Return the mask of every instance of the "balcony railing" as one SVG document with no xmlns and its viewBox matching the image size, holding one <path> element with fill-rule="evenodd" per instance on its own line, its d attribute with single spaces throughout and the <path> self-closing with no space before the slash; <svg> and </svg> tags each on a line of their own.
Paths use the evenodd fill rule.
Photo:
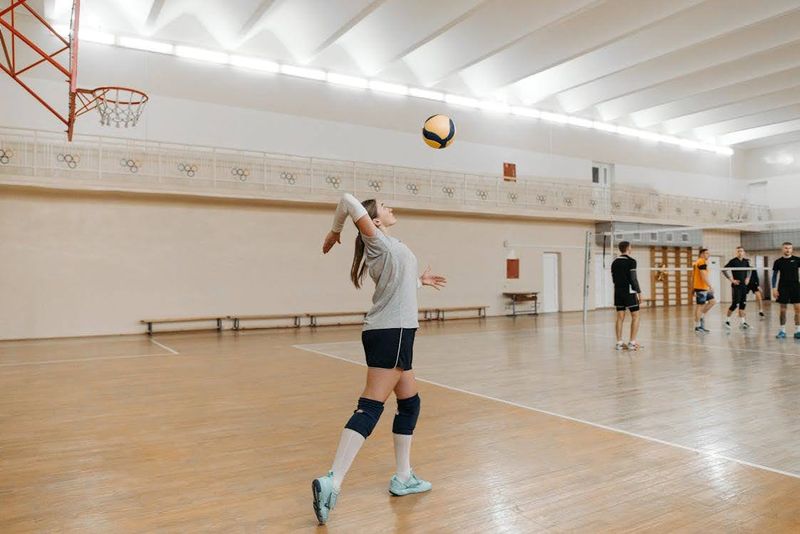
<svg viewBox="0 0 800 534">
<path fill-rule="evenodd" d="M 545 216 L 549 214 L 584 220 L 634 220 L 694 225 L 769 220 L 770 214 L 766 206 L 669 195 L 633 188 L 614 187 L 610 190 L 592 186 L 522 177 L 515 182 L 504 181 L 501 177 L 266 153 L 262 152 L 79 135 L 72 143 L 66 143 L 63 134 L 15 129 L 0 129 L 0 182 L 82 188 L 146 191 L 304 201 L 334 200 L 342 191 L 352 191 L 363 197 L 376 196 L 410 208 L 493 213 L 510 212 L 518 215 Z"/>
</svg>

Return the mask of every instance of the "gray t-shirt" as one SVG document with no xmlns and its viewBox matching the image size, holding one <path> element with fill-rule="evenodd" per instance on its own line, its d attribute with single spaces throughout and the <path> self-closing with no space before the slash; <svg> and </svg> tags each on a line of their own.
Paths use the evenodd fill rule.
<svg viewBox="0 0 800 534">
<path fill-rule="evenodd" d="M 397 239 L 386 235 L 379 229 L 374 237 L 361 236 L 365 244 L 365 260 L 370 276 L 375 283 L 375 291 L 372 299 L 373 305 L 365 319 L 363 330 L 371 330 L 393 328 L 418 328 L 417 282 L 418 274 L 418 266 L 417 259 L 408 247 Z"/>
</svg>

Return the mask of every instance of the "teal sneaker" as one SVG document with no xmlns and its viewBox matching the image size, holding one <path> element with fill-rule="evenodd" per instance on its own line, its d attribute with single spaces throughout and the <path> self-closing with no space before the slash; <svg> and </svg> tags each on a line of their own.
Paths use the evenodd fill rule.
<svg viewBox="0 0 800 534">
<path fill-rule="evenodd" d="M 433 488 L 430 482 L 417 478 L 413 471 L 406 482 L 402 482 L 395 474 L 390 481 L 389 492 L 393 495 L 398 496 L 402 496 L 410 494 L 421 493 L 429 491 Z"/>
<path fill-rule="evenodd" d="M 785 339 L 786 337 L 786 333 L 783 331 L 779 331 L 777 335 L 776 336 L 777 339 Z"/>
<path fill-rule="evenodd" d="M 796 339 L 800 340 L 800 331 L 794 333 L 794 339 Z"/>
<path fill-rule="evenodd" d="M 335 491 L 333 483 L 333 472 L 329 472 L 326 476 L 315 479 L 312 483 L 313 501 L 314 511 L 320 525 L 327 523 L 329 513 L 335 506 L 339 492 Z"/>
</svg>

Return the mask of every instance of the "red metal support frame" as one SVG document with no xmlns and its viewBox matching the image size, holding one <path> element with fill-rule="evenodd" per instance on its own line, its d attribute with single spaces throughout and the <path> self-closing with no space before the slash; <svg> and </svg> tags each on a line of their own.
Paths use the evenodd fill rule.
<svg viewBox="0 0 800 534">
<path fill-rule="evenodd" d="M 78 90 L 76 86 L 77 72 L 77 36 L 80 4 L 79 0 L 74 0 L 73 7 L 71 33 L 67 38 L 61 35 L 33 8 L 28 4 L 28 0 L 9 0 L 9 6 L 0 10 L 0 44 L 4 53 L 0 58 L 0 69 L 7 74 L 38 101 L 67 127 L 68 139 L 71 141 L 75 118 L 75 95 Z M 21 75 L 42 64 L 47 64 L 65 76 L 69 84 L 69 107 L 66 117 L 61 113 L 38 92 L 22 79 Z M 16 14 L 16 9 L 23 9 L 64 44 L 53 52 L 48 52 L 35 42 L 35 38 L 27 36 L 18 25 Z M 35 53 L 38 57 L 29 64 L 19 65 L 17 53 L 17 39 Z M 65 65 L 57 56 L 61 55 L 69 50 L 69 63 Z M 6 30 L 10 35 L 10 48 L 2 31 Z"/>
</svg>

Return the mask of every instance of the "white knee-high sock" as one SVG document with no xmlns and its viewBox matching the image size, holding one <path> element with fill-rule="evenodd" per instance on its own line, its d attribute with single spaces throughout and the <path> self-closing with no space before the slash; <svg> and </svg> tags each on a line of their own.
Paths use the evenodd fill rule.
<svg viewBox="0 0 800 534">
<path fill-rule="evenodd" d="M 396 455 L 397 477 L 404 482 L 408 480 L 411 474 L 410 454 L 412 439 L 413 435 L 393 434 L 395 457 Z"/>
<path fill-rule="evenodd" d="M 363 436 L 357 432 L 346 427 L 342 433 L 335 457 L 331 469 L 333 473 L 333 480 L 334 488 L 339 492 L 343 480 L 365 440 Z"/>
</svg>

